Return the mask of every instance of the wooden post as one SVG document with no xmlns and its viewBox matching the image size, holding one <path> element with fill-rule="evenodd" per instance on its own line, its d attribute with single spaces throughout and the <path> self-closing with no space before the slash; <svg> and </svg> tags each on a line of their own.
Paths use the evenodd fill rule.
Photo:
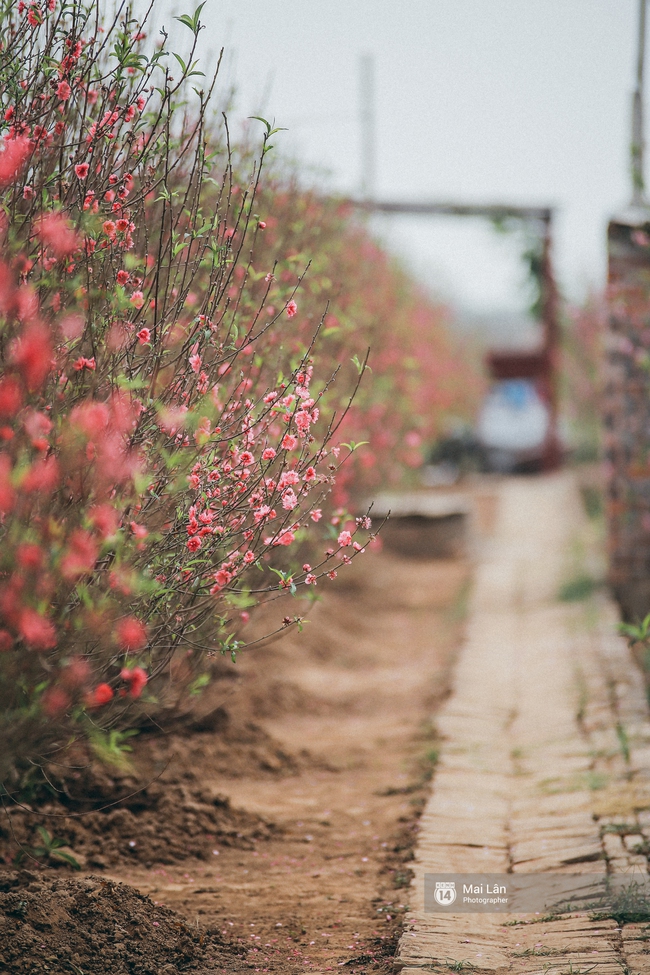
<svg viewBox="0 0 650 975">
<path fill-rule="evenodd" d="M 559 431 L 558 378 L 559 370 L 559 341 L 560 335 L 558 315 L 558 296 L 552 269 L 551 250 L 551 222 L 550 217 L 545 223 L 543 242 L 541 286 L 541 312 L 543 331 L 543 349 L 545 368 L 543 379 L 544 392 L 550 415 L 549 431 L 544 451 L 543 468 L 546 471 L 556 470 L 561 464 L 562 454 Z"/>
</svg>

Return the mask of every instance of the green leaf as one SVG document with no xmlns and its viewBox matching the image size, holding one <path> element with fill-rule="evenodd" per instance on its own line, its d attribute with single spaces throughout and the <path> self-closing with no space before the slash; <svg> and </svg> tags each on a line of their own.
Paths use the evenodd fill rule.
<svg viewBox="0 0 650 975">
<path fill-rule="evenodd" d="M 52 842 L 52 838 L 48 831 L 42 826 L 39 825 L 35 828 L 41 837 L 45 846 L 49 849 Z"/>
<path fill-rule="evenodd" d="M 134 390 L 141 389 L 147 386 L 146 380 L 137 377 L 133 378 L 123 375 L 118 375 L 115 380 L 119 386 L 124 389 Z"/>
<path fill-rule="evenodd" d="M 199 20 L 201 11 L 205 4 L 205 0 L 199 5 L 192 18 L 187 14 L 174 18 L 179 22 L 188 27 L 196 37 L 201 27 Z"/>
<path fill-rule="evenodd" d="M 81 870 L 81 866 L 74 856 L 66 852 L 58 850 L 52 852 L 51 856 L 64 861 L 70 865 L 77 870 Z"/>
<path fill-rule="evenodd" d="M 368 441 L 356 442 L 352 441 L 349 443 L 342 443 L 342 445 L 350 450 L 350 452 L 354 452 L 360 447 L 369 443 Z"/>
<path fill-rule="evenodd" d="M 172 52 L 177 61 L 181 67 L 184 75 L 187 71 L 187 67 L 183 59 L 177 53 L 173 52 Z M 178 19 L 180 18 L 175 18 Z"/>
<path fill-rule="evenodd" d="M 266 128 L 266 137 L 268 138 L 271 133 L 271 124 L 267 120 L 260 116 L 250 116 L 249 119 L 258 120 L 263 123 Z"/>
<path fill-rule="evenodd" d="M 189 694 L 193 696 L 199 695 L 205 687 L 209 685 L 211 679 L 209 673 L 202 673 L 189 685 Z"/>
</svg>

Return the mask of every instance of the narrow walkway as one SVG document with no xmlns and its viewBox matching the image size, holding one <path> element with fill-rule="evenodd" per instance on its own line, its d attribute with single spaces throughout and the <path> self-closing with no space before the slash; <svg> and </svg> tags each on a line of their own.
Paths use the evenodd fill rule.
<svg viewBox="0 0 650 975">
<path fill-rule="evenodd" d="M 624 641 L 616 635 L 616 609 L 603 594 L 580 603 L 559 602 L 556 594 L 570 571 L 570 549 L 585 526 L 578 490 L 570 473 L 548 477 L 506 481 L 501 491 L 495 534 L 477 567 L 466 642 L 458 662 L 453 693 L 437 722 L 443 744 L 433 792 L 423 816 L 410 900 L 412 910 L 399 948 L 403 975 L 421 975 L 422 970 L 613 975 L 650 972 L 650 926 L 606 920 L 596 923 L 583 914 L 548 922 L 532 915 L 423 913 L 424 873 L 465 872 L 647 872 L 650 831 L 650 807 L 650 727 L 642 682 Z"/>
</svg>

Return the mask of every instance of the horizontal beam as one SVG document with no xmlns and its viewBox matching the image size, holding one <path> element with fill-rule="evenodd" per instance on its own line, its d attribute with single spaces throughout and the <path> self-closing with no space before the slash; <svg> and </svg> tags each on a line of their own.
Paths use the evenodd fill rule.
<svg viewBox="0 0 650 975">
<path fill-rule="evenodd" d="M 410 202 L 348 199 L 346 202 L 359 209 L 371 212 L 420 216 L 473 216 L 484 217 L 495 220 L 511 217 L 527 220 L 536 220 L 549 224 L 554 211 L 554 207 L 526 206 L 519 206 L 507 204 L 465 204 L 449 202 Z"/>
</svg>

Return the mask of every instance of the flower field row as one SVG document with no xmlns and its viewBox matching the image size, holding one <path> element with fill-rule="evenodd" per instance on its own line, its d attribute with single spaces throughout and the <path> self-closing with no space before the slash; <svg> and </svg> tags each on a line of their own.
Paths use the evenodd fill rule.
<svg viewBox="0 0 650 975">
<path fill-rule="evenodd" d="M 0 778 L 6 785 L 77 738 L 94 737 L 130 723 L 203 680 L 206 654 L 239 652 L 248 611 L 260 600 L 334 578 L 371 538 L 371 519 L 346 513 L 356 500 L 420 462 L 420 447 L 436 433 L 446 414 L 472 408 L 466 365 L 449 339 L 443 312 L 426 299 L 378 247 L 342 204 L 300 189 L 277 168 L 264 175 L 273 130 L 265 122 L 258 151 L 231 146 L 225 125 L 218 125 L 209 107 L 217 79 L 204 79 L 193 60 L 201 14 L 177 18 L 190 39 L 189 55 L 170 57 L 166 39 L 149 50 L 145 25 L 120 14 L 107 24 L 100 3 L 60 3 L 1 4 L 3 30 L 0 54 L 3 129 L 0 156 L 0 536 L 0 724 L 3 739 Z M 299 621 L 297 615 L 278 620 L 278 630 Z"/>
</svg>

